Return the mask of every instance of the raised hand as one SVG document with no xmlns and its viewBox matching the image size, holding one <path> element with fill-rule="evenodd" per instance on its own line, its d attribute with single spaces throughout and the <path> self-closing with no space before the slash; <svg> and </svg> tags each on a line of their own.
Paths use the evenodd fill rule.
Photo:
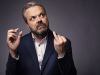
<svg viewBox="0 0 100 75">
<path fill-rule="evenodd" d="M 17 29 L 12 29 L 8 30 L 7 35 L 7 44 L 10 49 L 9 51 L 13 58 L 14 57 L 16 56 L 16 50 L 20 42 L 20 40 L 22 36 L 22 31 L 18 32 L 19 28 L 15 28 Z M 18 33 L 18 34 L 17 35 L 17 33 Z"/>
<path fill-rule="evenodd" d="M 65 48 L 65 45 L 67 41 L 67 39 L 63 36 L 56 34 L 53 30 L 54 40 L 54 47 L 58 55 L 58 56 L 64 53 L 65 51 L 64 52 Z"/>
</svg>

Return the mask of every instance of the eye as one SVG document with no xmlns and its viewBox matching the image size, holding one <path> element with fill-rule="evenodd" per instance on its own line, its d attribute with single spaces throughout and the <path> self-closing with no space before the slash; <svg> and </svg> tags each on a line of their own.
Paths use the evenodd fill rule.
<svg viewBox="0 0 100 75">
<path fill-rule="evenodd" d="M 36 18 L 36 16 L 33 16 L 29 19 L 31 20 L 35 20 Z"/>
<path fill-rule="evenodd" d="M 45 13 L 41 13 L 40 16 L 40 17 L 44 17 L 45 15 Z"/>
<path fill-rule="evenodd" d="M 32 19 L 35 19 L 36 17 L 37 16 L 32 16 Z"/>
</svg>

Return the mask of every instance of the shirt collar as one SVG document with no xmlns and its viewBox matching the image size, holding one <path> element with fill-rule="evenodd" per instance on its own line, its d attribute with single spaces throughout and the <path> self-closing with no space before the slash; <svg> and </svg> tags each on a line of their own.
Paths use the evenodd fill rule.
<svg viewBox="0 0 100 75">
<path fill-rule="evenodd" d="M 40 41 L 37 39 L 33 33 L 31 33 L 32 35 L 32 37 L 34 41 L 39 43 L 40 44 L 45 43 L 43 42 L 47 41 L 47 36 L 46 36 Z"/>
</svg>

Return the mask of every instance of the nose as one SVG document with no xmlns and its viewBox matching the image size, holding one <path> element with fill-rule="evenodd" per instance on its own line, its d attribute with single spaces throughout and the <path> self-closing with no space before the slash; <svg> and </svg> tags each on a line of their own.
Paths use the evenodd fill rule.
<svg viewBox="0 0 100 75">
<path fill-rule="evenodd" d="M 37 22 L 40 23 L 42 22 L 42 19 L 39 17 L 37 17 Z"/>
</svg>

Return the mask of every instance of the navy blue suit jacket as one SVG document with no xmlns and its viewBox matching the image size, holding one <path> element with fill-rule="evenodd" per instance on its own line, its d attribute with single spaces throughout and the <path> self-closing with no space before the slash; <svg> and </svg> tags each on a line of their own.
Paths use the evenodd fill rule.
<svg viewBox="0 0 100 75">
<path fill-rule="evenodd" d="M 66 44 L 66 50 L 65 50 L 66 52 L 64 57 L 60 59 L 57 59 L 57 53 L 55 51 L 53 41 L 54 37 L 52 33 L 52 31 L 49 31 L 48 35 L 47 36 L 48 40 L 47 38 L 47 43 L 46 50 L 43 60 L 41 68 L 41 70 L 39 69 L 39 65 L 37 56 L 35 48 L 33 39 L 32 38 L 31 33 L 28 34 L 22 37 L 21 40 L 19 47 L 17 48 L 17 52 L 19 56 L 19 60 L 16 60 L 11 57 L 9 53 L 9 55 L 6 69 L 6 75 L 76 75 L 76 71 L 73 60 L 72 56 L 72 52 L 71 43 L 68 39 L 68 42 Z"/>
</svg>

